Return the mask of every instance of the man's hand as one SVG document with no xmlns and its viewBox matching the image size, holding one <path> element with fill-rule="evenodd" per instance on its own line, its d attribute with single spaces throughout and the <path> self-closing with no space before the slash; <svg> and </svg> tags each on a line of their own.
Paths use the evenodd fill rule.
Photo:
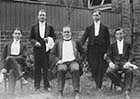
<svg viewBox="0 0 140 99">
<path fill-rule="evenodd" d="M 126 62 L 123 67 L 126 69 L 128 69 L 131 65 L 131 63 L 130 62 Z"/>
<path fill-rule="evenodd" d="M 1 71 L 3 74 L 7 73 L 7 71 L 4 67 Z"/>
<path fill-rule="evenodd" d="M 63 60 L 59 60 L 56 64 L 56 65 L 63 64 L 65 62 Z"/>
<path fill-rule="evenodd" d="M 104 57 L 104 61 L 106 59 L 107 55 L 105 52 Z"/>
<path fill-rule="evenodd" d="M 36 41 L 35 46 L 40 47 L 41 45 L 38 41 L 37 43 Z"/>
<path fill-rule="evenodd" d="M 115 69 L 115 65 L 112 61 L 111 63 L 110 61 L 109 66 L 111 69 Z"/>
<path fill-rule="evenodd" d="M 45 40 L 44 41 L 47 43 L 48 43 L 48 37 L 43 39 Z"/>
</svg>

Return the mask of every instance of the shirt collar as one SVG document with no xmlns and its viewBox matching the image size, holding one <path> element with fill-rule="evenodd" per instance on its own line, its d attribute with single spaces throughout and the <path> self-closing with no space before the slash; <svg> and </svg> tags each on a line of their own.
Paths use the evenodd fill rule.
<svg viewBox="0 0 140 99">
<path fill-rule="evenodd" d="M 17 40 L 13 39 L 13 42 L 16 43 L 20 43 L 20 40 Z"/>
<path fill-rule="evenodd" d="M 122 41 L 118 40 L 117 39 L 117 43 L 123 43 L 124 41 L 124 39 L 120 40 Z"/>
<path fill-rule="evenodd" d="M 71 41 L 72 38 L 68 39 L 67 40 L 65 39 L 62 40 L 67 41 Z"/>
<path fill-rule="evenodd" d="M 100 19 L 99 21 L 95 22 L 97 21 L 94 21 L 94 24 L 100 24 Z"/>
<path fill-rule="evenodd" d="M 39 25 L 45 25 L 46 22 L 45 21 L 43 22 L 39 22 Z"/>
</svg>

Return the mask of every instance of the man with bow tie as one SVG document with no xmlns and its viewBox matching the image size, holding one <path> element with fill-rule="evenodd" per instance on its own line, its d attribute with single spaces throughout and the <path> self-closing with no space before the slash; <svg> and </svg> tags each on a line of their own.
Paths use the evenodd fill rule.
<svg viewBox="0 0 140 99">
<path fill-rule="evenodd" d="M 87 51 L 87 58 L 89 66 L 91 69 L 92 76 L 95 81 L 96 87 L 96 88 L 100 93 L 102 86 L 102 85 L 104 74 L 105 73 L 108 66 L 106 61 L 105 61 L 107 49 L 108 49 L 110 43 L 109 32 L 108 27 L 104 25 L 101 21 L 101 11 L 97 10 L 92 12 L 93 23 L 89 26 L 86 29 L 85 33 L 82 35 L 81 39 L 81 43 L 83 46 L 86 41 L 88 38 Z"/>
<path fill-rule="evenodd" d="M 63 94 L 63 92 L 65 81 L 65 75 L 67 71 L 67 70 L 71 70 L 70 71 L 72 75 L 72 80 L 73 86 L 75 93 L 75 98 L 78 99 L 79 99 L 80 80 L 79 68 L 80 68 L 78 61 L 79 57 L 77 56 L 79 56 L 79 52 L 82 53 L 84 53 L 84 51 L 82 47 L 81 47 L 79 42 L 73 40 L 72 38 L 72 34 L 70 30 L 70 27 L 68 26 L 64 26 L 63 29 L 63 34 L 62 32 L 63 39 L 61 40 L 56 41 L 56 42 L 53 49 L 51 51 L 52 55 L 54 55 L 56 59 L 57 71 L 59 72 L 57 72 L 58 88 L 59 93 L 58 98 L 59 99 L 61 99 Z"/>
<path fill-rule="evenodd" d="M 124 33 L 122 28 L 118 28 L 113 32 L 115 33 L 116 41 L 117 42 L 115 42 L 109 46 L 109 48 L 107 52 L 107 57 L 106 59 L 109 64 L 109 66 L 107 72 L 107 76 L 109 76 L 109 77 L 115 85 L 120 86 L 122 87 L 120 88 L 123 88 L 124 93 L 127 99 L 129 99 L 129 92 L 131 91 L 133 79 L 133 71 L 131 70 L 135 69 L 131 63 L 132 60 L 131 47 L 129 43 L 125 42 L 124 37 Z"/>
<path fill-rule="evenodd" d="M 26 65 L 25 61 L 26 55 L 26 47 L 21 40 L 22 32 L 20 28 L 16 28 L 15 30 L 14 28 L 13 35 L 12 33 L 13 38 L 10 42 L 5 45 L 2 56 L 2 61 L 4 65 L 4 66 L 1 71 L 2 73 L 7 74 L 8 74 L 8 86 L 9 92 L 10 94 L 14 94 L 15 90 L 16 80 L 19 80 L 19 78 L 22 82 L 22 84 L 27 84 L 27 81 L 24 79 L 22 70 L 23 70 Z"/>
<path fill-rule="evenodd" d="M 35 80 L 34 84 L 35 90 L 39 90 L 40 88 L 40 84 L 42 76 L 42 70 L 43 72 L 43 76 L 44 86 L 44 90 L 50 90 L 50 86 L 47 75 L 48 74 L 49 62 L 49 52 L 50 52 L 47 47 L 47 50 L 46 47 L 47 44 L 45 43 L 47 43 L 50 37 L 54 39 L 55 39 L 55 35 L 53 27 L 48 23 L 46 21 L 47 16 L 45 11 L 46 10 L 42 9 L 38 12 L 38 18 L 39 22 L 36 24 L 32 26 L 31 31 L 30 38 L 31 42 L 34 47 L 33 54 L 34 52 L 34 57 L 35 73 Z"/>
</svg>

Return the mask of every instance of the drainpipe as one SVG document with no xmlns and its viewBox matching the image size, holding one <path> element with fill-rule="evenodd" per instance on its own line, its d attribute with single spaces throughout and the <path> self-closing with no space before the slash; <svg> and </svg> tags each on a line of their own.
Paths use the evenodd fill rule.
<svg viewBox="0 0 140 99">
<path fill-rule="evenodd" d="M 131 28 L 131 42 L 132 46 L 134 42 L 133 38 L 134 34 L 134 13 L 133 4 L 133 0 L 130 0 L 130 16 Z"/>
</svg>

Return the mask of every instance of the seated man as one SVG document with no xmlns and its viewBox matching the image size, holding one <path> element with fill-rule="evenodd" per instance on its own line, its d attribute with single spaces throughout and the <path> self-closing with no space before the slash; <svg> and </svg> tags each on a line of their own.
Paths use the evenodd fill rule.
<svg viewBox="0 0 140 99">
<path fill-rule="evenodd" d="M 3 66 L 4 66 L 1 71 L 1 72 L 7 74 L 8 72 L 8 79 L 9 77 L 8 84 L 9 93 L 13 94 L 15 89 L 16 80 L 20 79 L 22 83 L 22 84 L 26 84 L 28 82 L 24 79 L 22 71 L 25 65 L 25 60 L 26 56 L 25 55 L 26 48 L 24 44 L 22 43 L 20 39 L 21 39 L 22 34 L 21 34 L 22 32 L 20 28 L 16 28 L 13 32 L 12 37 L 13 35 L 13 39 L 10 42 L 6 44 L 3 51 L 2 58 Z"/>
<path fill-rule="evenodd" d="M 80 81 L 79 67 L 80 68 L 78 61 L 78 54 L 79 52 L 82 53 L 84 52 L 83 48 L 79 45 L 81 44 L 77 42 L 72 39 L 71 34 L 72 36 L 70 29 L 70 27 L 66 26 L 64 27 L 63 28 L 63 35 L 62 33 L 63 38 L 62 40 L 56 41 L 54 46 L 52 50 L 51 51 L 52 55 L 55 56 L 55 57 L 57 61 L 56 60 L 57 69 L 58 73 L 57 71 L 58 88 L 59 93 L 58 98 L 59 99 L 61 99 L 63 94 L 63 92 L 65 81 L 65 75 L 67 71 L 67 70 L 71 70 L 70 71 L 72 75 L 72 80 L 73 86 L 75 93 L 75 99 L 79 99 L 79 95 Z"/>
<path fill-rule="evenodd" d="M 124 36 L 123 29 L 121 28 L 117 28 L 115 31 L 116 42 L 115 42 L 112 44 L 110 46 L 107 53 L 107 59 L 106 57 L 108 64 L 109 62 L 109 67 L 107 71 L 107 75 L 112 81 L 115 85 L 120 86 L 122 87 L 120 88 L 123 88 L 124 93 L 127 98 L 130 96 L 127 94 L 131 91 L 133 76 L 132 68 L 133 69 L 130 65 L 131 65 L 130 61 L 132 61 L 131 49 L 130 44 L 129 44 L 124 41 Z M 124 72 L 124 76 L 123 74 Z M 125 79 L 122 79 L 123 78 Z"/>
</svg>

